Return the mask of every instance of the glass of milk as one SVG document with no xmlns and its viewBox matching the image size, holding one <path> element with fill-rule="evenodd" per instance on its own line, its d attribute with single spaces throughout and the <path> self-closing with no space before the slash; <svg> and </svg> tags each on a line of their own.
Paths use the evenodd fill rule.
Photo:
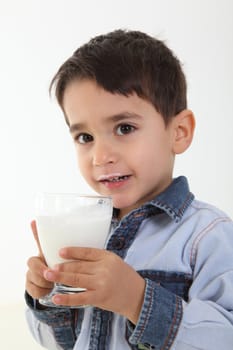
<svg viewBox="0 0 233 350">
<path fill-rule="evenodd" d="M 59 256 L 59 250 L 64 247 L 73 246 L 99 248 L 104 248 L 109 233 L 112 214 L 112 201 L 110 197 L 94 195 L 84 195 L 64 193 L 41 193 L 36 195 L 36 203 L 35 207 L 36 221 L 39 239 L 42 251 L 47 264 L 51 269 L 55 265 L 67 261 Z M 52 303 L 52 296 L 58 293 L 76 293 L 85 291 L 85 289 L 66 286 L 59 284 L 55 284 L 54 288 L 50 294 L 38 300 L 42 305 L 56 307 L 61 307 Z M 80 308 L 85 306 L 76 306 Z"/>
</svg>

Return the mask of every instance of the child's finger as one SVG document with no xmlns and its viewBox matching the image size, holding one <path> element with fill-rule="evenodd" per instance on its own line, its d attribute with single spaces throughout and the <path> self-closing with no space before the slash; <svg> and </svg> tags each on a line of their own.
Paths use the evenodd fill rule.
<svg viewBox="0 0 233 350">
<path fill-rule="evenodd" d="M 59 253 L 61 257 L 65 258 L 66 259 L 70 259 L 90 261 L 97 261 L 103 258 L 103 255 L 107 255 L 111 253 L 103 249 L 92 248 L 80 247 L 66 247 L 61 249 L 60 249 Z"/>
<path fill-rule="evenodd" d="M 39 254 L 42 258 L 43 257 L 43 253 L 41 247 L 38 235 L 38 233 L 36 225 L 36 221 L 34 219 L 31 223 L 31 227 L 34 237 L 35 241 L 36 241 L 39 252 Z"/>
</svg>

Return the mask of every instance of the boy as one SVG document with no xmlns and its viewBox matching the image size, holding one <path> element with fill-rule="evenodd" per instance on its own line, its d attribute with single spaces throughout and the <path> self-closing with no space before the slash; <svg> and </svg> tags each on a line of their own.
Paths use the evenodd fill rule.
<svg viewBox="0 0 233 350">
<path fill-rule="evenodd" d="M 105 250 L 76 247 L 64 247 L 59 254 L 71 262 L 48 269 L 41 254 L 29 259 L 26 285 L 27 319 L 33 335 L 41 344 L 49 349 L 112 350 L 135 349 L 174 349 L 230 350 L 233 346 L 233 222 L 221 211 L 207 204 L 197 201 L 189 190 L 187 179 L 183 176 L 173 179 L 173 170 L 175 155 L 184 152 L 191 143 L 195 126 L 194 115 L 187 109 L 186 96 L 186 81 L 178 60 L 164 43 L 141 32 L 117 30 L 106 35 L 100 35 L 78 49 L 61 67 L 52 81 L 58 102 L 64 113 L 66 121 L 74 141 L 81 173 L 92 188 L 98 193 L 112 196 L 114 207 L 112 229 Z M 70 295 L 54 295 L 53 303 L 67 308 L 43 308 L 37 300 L 50 291 L 54 282 L 86 288 L 86 292 Z M 71 307 L 84 304 L 92 307 L 77 310 Z M 35 221 L 32 222 L 32 230 L 38 243 Z"/>
</svg>

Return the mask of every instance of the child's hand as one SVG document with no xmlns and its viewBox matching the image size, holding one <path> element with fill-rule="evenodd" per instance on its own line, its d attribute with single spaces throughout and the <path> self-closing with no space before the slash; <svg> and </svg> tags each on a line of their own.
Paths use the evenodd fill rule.
<svg viewBox="0 0 233 350">
<path fill-rule="evenodd" d="M 26 289 L 29 294 L 35 299 L 39 299 L 40 297 L 44 296 L 49 293 L 52 289 L 54 284 L 50 282 L 47 281 L 44 277 L 44 271 L 48 268 L 45 262 L 39 242 L 35 221 L 34 220 L 31 224 L 31 229 L 32 227 L 33 234 L 38 246 L 39 251 L 39 255 L 37 257 L 33 257 L 29 258 L 28 263 L 28 269 L 29 267 L 26 277 Z"/>
<path fill-rule="evenodd" d="M 49 281 L 57 282 L 71 286 L 86 288 L 87 291 L 75 294 L 57 295 L 53 298 L 53 302 L 57 304 L 74 306 L 75 305 L 91 305 L 123 315 L 136 325 L 138 319 L 144 296 L 145 282 L 143 278 L 130 266 L 114 253 L 105 250 L 89 248 L 69 247 L 61 250 L 60 255 L 64 258 L 74 260 L 66 263 L 57 265 L 55 269 L 47 269 L 44 273 L 45 278 Z"/>
</svg>

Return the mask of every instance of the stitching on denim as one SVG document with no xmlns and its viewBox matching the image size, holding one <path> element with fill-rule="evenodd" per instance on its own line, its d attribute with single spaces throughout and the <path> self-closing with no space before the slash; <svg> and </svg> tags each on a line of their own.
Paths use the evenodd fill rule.
<svg viewBox="0 0 233 350">
<path fill-rule="evenodd" d="M 180 298 L 176 296 L 176 304 L 175 311 L 171 326 L 168 333 L 167 338 L 166 337 L 163 347 L 160 349 L 163 350 L 169 350 L 174 340 L 177 333 L 182 316 L 182 307 Z M 177 321 L 178 319 L 178 323 Z"/>
<path fill-rule="evenodd" d="M 178 208 L 178 212 L 181 217 L 183 216 L 184 212 L 186 209 L 190 204 L 193 200 L 194 199 L 194 195 L 190 192 L 189 192 L 182 206 L 183 207 Z"/>
<path fill-rule="evenodd" d="M 193 243 L 191 248 L 190 259 L 190 265 L 193 271 L 196 262 L 197 250 L 199 244 L 202 238 L 216 225 L 221 222 L 229 222 L 232 220 L 228 217 L 220 217 L 218 218 L 217 218 L 213 221 L 199 233 Z"/>
<path fill-rule="evenodd" d="M 150 284 L 150 281 L 148 284 L 149 288 L 150 286 L 149 292 L 150 290 L 150 294 L 148 295 L 149 299 L 148 297 L 149 304 L 148 311 L 145 316 L 144 321 L 143 321 L 141 329 L 138 335 L 139 340 L 140 339 L 142 335 L 143 331 L 144 333 L 146 323 L 148 323 L 148 320 L 151 314 L 151 311 L 153 303 L 153 289 Z"/>
<path fill-rule="evenodd" d="M 179 203 L 175 206 L 170 204 L 166 201 L 166 197 L 164 195 L 160 196 L 160 194 L 158 197 L 151 201 L 152 205 L 154 205 L 164 211 L 173 219 L 178 223 L 181 219 L 185 211 L 194 199 L 194 195 L 189 190 L 188 183 L 187 185 L 187 180 L 184 181 L 184 177 L 179 177 L 173 181 L 173 186 L 175 186 L 179 191 L 181 187 L 181 186 L 185 189 L 186 197 L 184 200 L 181 196 L 181 198 L 179 198 Z M 174 196 L 174 194 L 175 193 L 169 194 Z M 167 191 L 169 192 L 169 187 Z"/>
<path fill-rule="evenodd" d="M 137 271 L 143 278 L 147 278 L 157 283 L 161 283 L 160 278 L 162 278 L 162 282 L 166 282 L 183 283 L 189 284 L 190 280 L 192 277 L 192 275 L 188 273 L 179 272 L 173 271 L 157 270 L 149 269 L 144 269 L 142 270 L 137 270 Z"/>
<path fill-rule="evenodd" d="M 142 207 L 136 210 L 123 219 L 122 221 L 115 229 L 107 244 L 106 249 L 114 252 L 118 255 L 123 258 L 127 252 L 132 243 L 141 224 L 144 219 L 152 215 L 155 215 L 155 210 L 147 207 Z M 102 344 L 107 342 L 110 334 L 111 324 L 112 318 L 109 313 L 109 318 L 103 319 L 103 315 L 105 311 L 98 310 L 98 312 L 96 307 L 93 312 L 91 324 L 91 333 L 90 337 L 89 348 L 93 350 L 97 348 Z M 119 250 L 114 245 L 115 240 L 119 241 L 120 237 L 124 242 L 124 246 L 121 246 Z"/>
</svg>

